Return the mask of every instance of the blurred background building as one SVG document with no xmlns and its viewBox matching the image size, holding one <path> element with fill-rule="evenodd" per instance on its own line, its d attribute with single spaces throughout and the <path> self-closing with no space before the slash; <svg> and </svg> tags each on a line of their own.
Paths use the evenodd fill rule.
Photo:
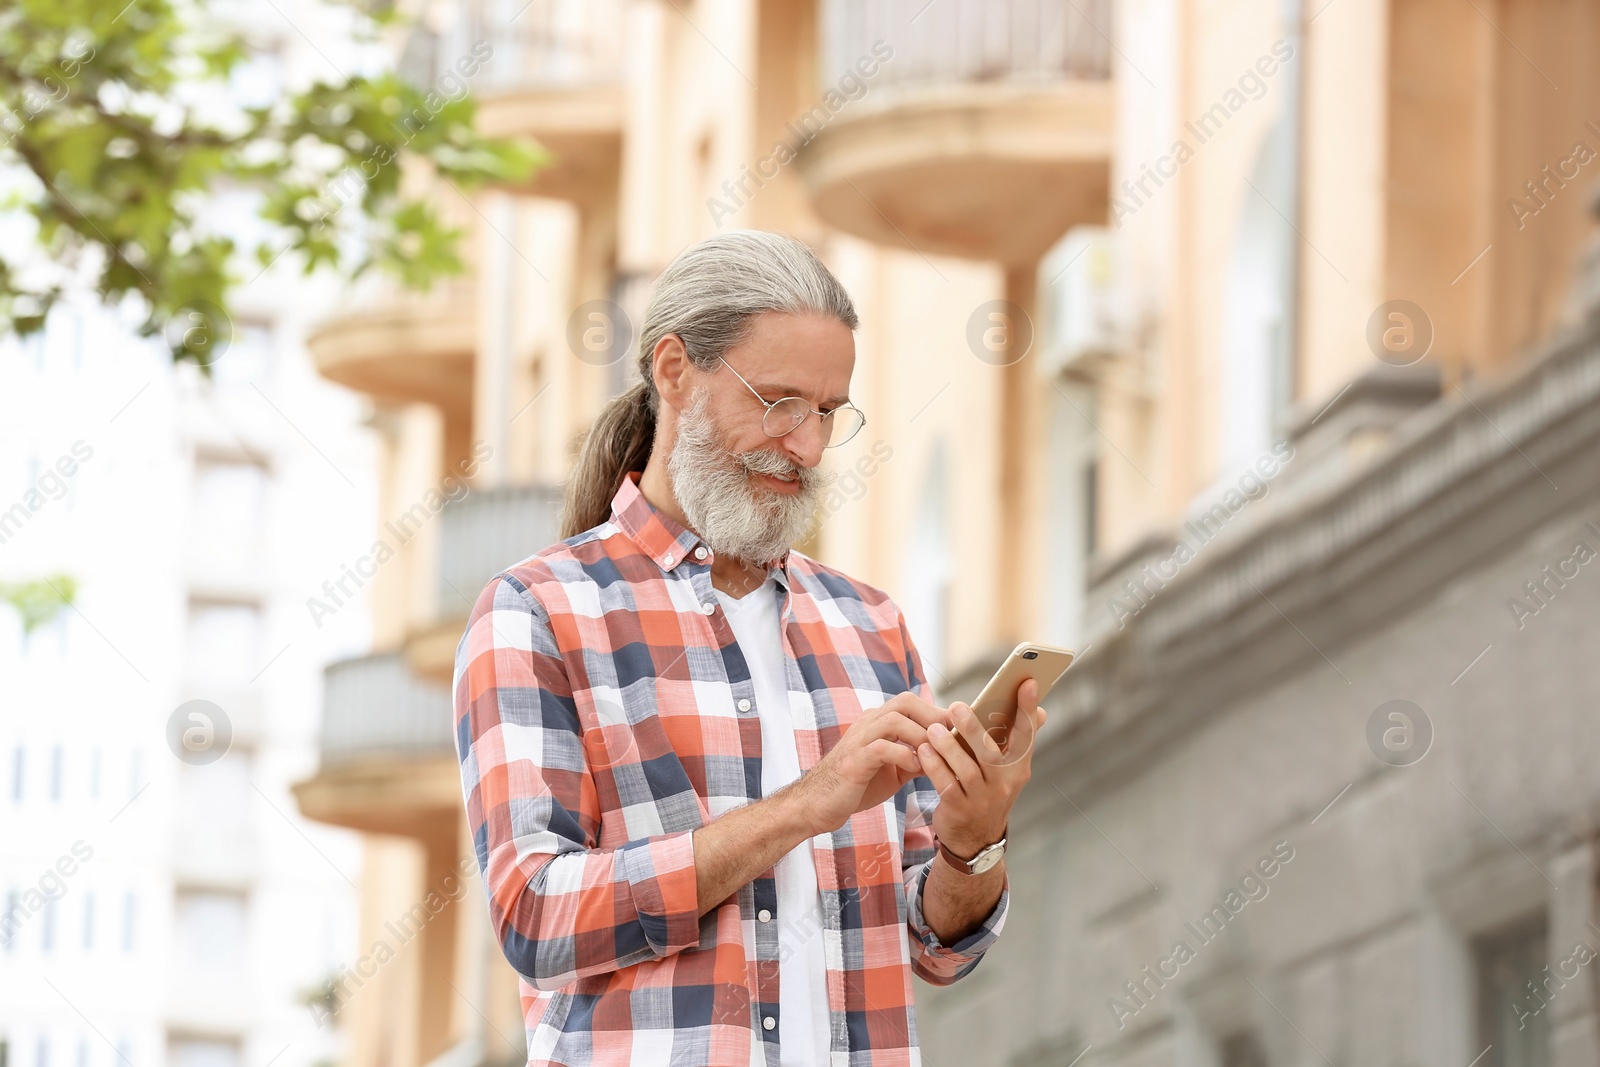
<svg viewBox="0 0 1600 1067">
<path fill-rule="evenodd" d="M 366 402 L 315 374 L 302 340 L 309 324 L 330 312 L 333 294 L 312 289 L 284 265 L 249 269 L 231 301 L 232 321 L 209 337 L 210 374 L 173 360 L 168 336 L 138 337 L 136 308 L 107 308 L 86 292 L 56 308 L 42 334 L 0 342 L 0 964 L 0 1064 L 17 1067 L 327 1067 L 342 1060 L 342 1033 L 312 1009 L 357 946 L 361 849 L 358 835 L 301 816 L 289 787 L 317 768 L 323 665 L 372 642 L 366 604 L 321 619 L 307 611 L 306 597 L 368 546 L 376 493 Z M 294 1 L 281 9 L 321 38 L 315 47 L 271 9 L 237 12 L 255 50 L 229 86 L 240 106 L 269 101 L 329 56 L 353 69 L 357 58 L 322 21 L 318 4 Z M 244 188 L 212 189 L 216 225 L 233 235 L 252 225 L 256 198 Z M 0 221 L 9 252 L 32 238 L 9 212 Z M 186 319 L 173 329 L 207 329 Z"/>
<path fill-rule="evenodd" d="M 163 338 L 137 339 L 127 320 L 87 299 L 56 310 L 46 331 L 23 343 L 7 340 L 0 363 L 0 583 L 12 603 L 38 611 L 0 611 L 0 784 L 0 1060 L 15 1067 L 307 1067 L 339 1060 L 338 1032 L 315 1022 L 306 1002 L 340 966 L 357 929 L 360 850 L 356 836 L 302 817 L 289 786 L 316 768 L 320 671 L 328 659 L 368 641 L 367 619 L 356 610 L 319 629 L 303 607 L 306 590 L 367 539 L 359 524 L 374 506 L 370 449 L 359 403 L 314 375 L 297 339 L 316 306 L 295 301 L 296 282 L 265 275 L 236 303 L 234 327 L 209 381 L 191 364 L 175 366 Z M 72 603 L 42 608 L 59 593 Z"/>
<path fill-rule="evenodd" d="M 482 130 L 544 143 L 556 160 L 527 184 L 468 196 L 420 171 L 408 175 L 471 230 L 469 275 L 424 297 L 366 284 L 308 338 L 319 374 L 372 397 L 379 440 L 377 530 L 339 597 L 371 596 L 372 650 L 326 671 L 320 767 L 294 789 L 305 816 L 362 832 L 360 962 L 335 982 L 347 1067 L 514 1062 L 522 1053 L 517 983 L 489 934 L 463 819 L 446 689 L 470 599 L 496 571 L 554 539 L 560 485 L 587 424 L 631 374 L 632 342 L 653 277 L 685 246 L 729 226 L 786 230 L 813 245 L 855 296 L 862 318 L 853 396 L 870 423 L 834 460 L 846 474 L 804 550 L 890 591 L 904 607 L 942 697 L 968 696 L 1019 638 L 1071 645 L 1084 655 L 1054 695 L 1031 786 L 1012 824 L 1014 909 L 1000 945 L 970 978 L 948 989 L 920 988 L 920 1037 L 935 1063 L 1530 1066 L 1600 1063 L 1595 924 L 1596 638 L 1600 387 L 1588 205 L 1600 135 L 1596 5 L 1293 0 L 1225 6 L 1105 0 L 428 0 L 393 40 L 394 59 L 420 85 L 462 80 L 469 55 Z"/>
</svg>

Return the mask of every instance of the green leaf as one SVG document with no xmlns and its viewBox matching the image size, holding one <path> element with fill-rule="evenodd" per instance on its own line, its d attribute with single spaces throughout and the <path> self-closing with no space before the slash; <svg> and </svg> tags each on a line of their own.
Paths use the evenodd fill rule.
<svg viewBox="0 0 1600 1067">
<path fill-rule="evenodd" d="M 139 332 L 152 336 L 196 300 L 224 309 L 243 265 L 297 260 L 306 274 L 325 268 L 351 279 L 375 267 L 418 289 L 464 269 L 457 251 L 462 232 L 443 226 L 429 203 L 401 190 L 401 169 L 407 158 L 420 158 L 464 192 L 488 183 L 523 183 L 550 159 L 536 144 L 485 139 L 473 130 L 475 103 L 470 97 L 447 99 L 389 73 L 316 84 L 267 104 L 239 109 L 225 119 L 178 101 L 229 99 L 227 78 L 252 53 L 245 37 L 220 26 L 204 7 L 153 0 L 106 4 L 97 0 L 13 0 L 0 8 L 0 163 L 22 166 L 37 183 L 9 197 L 9 208 L 35 220 L 32 248 L 0 248 L 0 332 L 36 333 L 62 294 L 57 283 L 20 268 L 45 257 L 67 265 L 101 252 L 96 291 L 110 305 L 137 294 L 146 308 Z M 273 232 L 263 243 L 239 249 L 203 224 L 205 193 L 228 188 L 259 190 L 259 213 Z M 358 36 L 369 40 L 401 17 L 390 0 L 350 0 Z M 173 358 L 190 358 L 175 342 Z"/>
<path fill-rule="evenodd" d="M 75 602 L 77 587 L 75 580 L 69 575 L 57 573 L 47 578 L 30 581 L 11 583 L 0 583 L 0 600 L 8 603 L 20 614 L 25 635 L 50 622 L 67 607 Z"/>
</svg>

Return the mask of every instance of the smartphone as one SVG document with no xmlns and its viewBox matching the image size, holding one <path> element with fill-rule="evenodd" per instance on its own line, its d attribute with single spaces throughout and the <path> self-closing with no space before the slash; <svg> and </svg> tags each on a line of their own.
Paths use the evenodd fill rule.
<svg viewBox="0 0 1600 1067">
<path fill-rule="evenodd" d="M 1024 641 L 1015 647 L 970 705 L 980 722 L 999 747 L 1005 748 L 1017 714 L 1016 690 L 1026 678 L 1034 678 L 1038 685 L 1038 700 L 1042 700 L 1075 659 L 1075 651 Z M 957 732 L 958 740 L 969 754 L 976 755 L 964 737 Z"/>
</svg>

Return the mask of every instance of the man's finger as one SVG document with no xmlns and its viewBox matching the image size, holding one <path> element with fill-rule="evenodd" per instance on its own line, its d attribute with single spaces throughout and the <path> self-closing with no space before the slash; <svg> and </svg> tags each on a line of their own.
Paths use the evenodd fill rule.
<svg viewBox="0 0 1600 1067">
<path fill-rule="evenodd" d="M 898 711 L 889 710 L 866 721 L 864 728 L 870 738 L 886 738 L 915 747 L 925 741 L 927 736 L 925 727 L 916 721 Z"/>
<path fill-rule="evenodd" d="M 984 778 L 983 770 L 977 761 L 963 748 L 958 740 L 958 735 L 942 727 L 936 726 L 928 730 L 928 741 L 942 757 L 949 768 L 965 786 L 982 782 Z"/>
<path fill-rule="evenodd" d="M 983 724 L 967 705 L 960 703 L 952 704 L 951 710 L 957 732 L 966 739 L 973 755 L 979 764 L 994 766 L 1003 764 L 1003 754 L 997 744 L 985 729 Z"/>
<path fill-rule="evenodd" d="M 917 749 L 924 775 L 932 782 L 941 798 L 949 790 L 964 791 L 958 778 L 938 751 L 931 743 L 926 742 Z"/>
<path fill-rule="evenodd" d="M 1030 706 L 1020 706 L 1004 751 L 1003 762 L 1010 767 L 1031 758 L 1031 752 L 1036 740 L 1038 729 L 1045 717 L 1044 709 L 1036 704 Z"/>
<path fill-rule="evenodd" d="M 938 721 L 948 726 L 952 723 L 950 714 L 947 710 L 931 704 L 910 693 L 902 693 L 892 700 L 893 709 L 911 719 L 925 729 Z"/>
<path fill-rule="evenodd" d="M 892 740 L 880 738 L 871 742 L 864 751 L 878 763 L 895 766 L 914 775 L 921 772 L 921 764 L 913 749 Z"/>
</svg>

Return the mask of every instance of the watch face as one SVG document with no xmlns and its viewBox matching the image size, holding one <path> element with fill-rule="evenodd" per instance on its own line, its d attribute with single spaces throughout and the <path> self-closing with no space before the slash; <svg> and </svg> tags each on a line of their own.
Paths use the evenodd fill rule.
<svg viewBox="0 0 1600 1067">
<path fill-rule="evenodd" d="M 980 874 L 992 868 L 1001 861 L 1004 851 L 1004 843 L 997 843 L 984 849 L 972 860 L 971 869 L 974 874 Z"/>
</svg>

